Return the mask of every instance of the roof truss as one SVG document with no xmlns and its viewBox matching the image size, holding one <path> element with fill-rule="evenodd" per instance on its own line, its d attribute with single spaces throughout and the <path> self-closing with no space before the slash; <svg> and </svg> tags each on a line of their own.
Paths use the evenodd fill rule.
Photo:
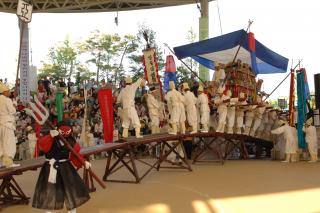
<svg viewBox="0 0 320 213">
<path fill-rule="evenodd" d="M 93 12 L 103 12 L 120 11 L 124 11 L 142 9 L 156 8 L 163 7 L 190 4 L 198 2 L 197 0 L 33 0 L 34 10 L 33 8 L 34 13 L 70 13 Z M 18 0 L 0 0 L 0 12 L 15 13 L 16 11 Z"/>
</svg>

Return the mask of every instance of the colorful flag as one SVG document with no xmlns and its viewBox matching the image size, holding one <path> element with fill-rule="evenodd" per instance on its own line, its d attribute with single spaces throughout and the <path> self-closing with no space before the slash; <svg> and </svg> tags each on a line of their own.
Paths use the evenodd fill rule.
<svg viewBox="0 0 320 213">
<path fill-rule="evenodd" d="M 103 124 L 103 131 L 105 143 L 112 142 L 113 142 L 114 119 L 113 112 L 113 106 L 112 89 L 100 89 L 98 92 L 98 101 L 99 103 L 101 116 Z"/>
<path fill-rule="evenodd" d="M 57 92 L 56 95 L 56 109 L 58 120 L 58 122 L 61 122 L 63 119 L 63 101 L 62 103 L 63 97 L 63 93 L 61 92 Z"/>
<path fill-rule="evenodd" d="M 176 67 L 174 59 L 172 55 L 168 55 L 166 58 L 165 74 L 164 81 L 164 89 L 166 93 L 169 89 L 169 81 L 174 81 L 176 85 L 177 78 L 176 77 Z"/>
<path fill-rule="evenodd" d="M 257 65 L 256 60 L 256 48 L 254 34 L 251 32 L 249 32 L 248 35 L 248 42 L 249 48 L 251 59 L 251 67 L 254 72 L 254 73 L 258 73 Z"/>
</svg>

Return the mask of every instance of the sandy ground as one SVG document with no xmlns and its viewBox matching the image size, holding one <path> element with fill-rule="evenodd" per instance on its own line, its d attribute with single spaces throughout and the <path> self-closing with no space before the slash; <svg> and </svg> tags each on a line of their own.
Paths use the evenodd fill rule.
<svg viewBox="0 0 320 213">
<path fill-rule="evenodd" d="M 274 212 L 289 213 L 320 212 L 319 198 L 320 194 L 320 163 L 312 164 L 305 162 L 287 164 L 276 161 L 262 160 L 253 160 L 241 161 L 229 160 L 222 166 L 217 163 L 200 163 L 192 165 L 193 171 L 163 169 L 158 172 L 154 170 L 139 184 L 107 183 L 107 189 L 98 188 L 96 192 L 91 194 L 91 200 L 79 208 L 77 212 L 82 213 L 194 213 L 255 213 Z M 30 171 L 16 178 L 27 195 L 32 196 L 38 172 Z M 44 211 L 33 209 L 30 204 L 4 208 L 2 213 L 35 213 Z M 101 177 L 104 171 L 105 160 L 95 160 L 92 165 L 94 170 Z M 130 179 L 130 175 L 124 170 L 114 175 L 118 177 Z M 146 168 L 139 164 L 140 172 Z M 68 212 L 64 210 L 55 212 Z"/>
</svg>

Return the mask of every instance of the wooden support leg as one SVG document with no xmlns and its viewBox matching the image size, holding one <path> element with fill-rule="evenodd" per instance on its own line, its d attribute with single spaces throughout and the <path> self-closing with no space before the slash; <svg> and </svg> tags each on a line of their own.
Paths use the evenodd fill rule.
<svg viewBox="0 0 320 213">
<path fill-rule="evenodd" d="M 133 173 L 132 173 L 136 179 L 136 183 L 139 183 L 140 182 L 140 178 L 139 177 L 137 168 L 135 162 L 136 157 L 133 152 L 133 147 L 132 147 L 129 152 L 129 157 L 132 165 L 133 171 Z"/>
<path fill-rule="evenodd" d="M 26 196 L 18 184 L 13 177 L 12 175 L 4 177 L 0 187 L 0 209 L 4 207 L 16 204 L 28 204 L 30 198 Z"/>
<path fill-rule="evenodd" d="M 108 176 L 110 172 L 109 167 L 110 169 L 110 163 L 112 158 L 112 154 L 114 154 L 110 151 L 109 153 L 108 151 L 107 165 L 106 163 L 105 173 L 103 177 L 103 180 L 106 181 Z"/>
</svg>

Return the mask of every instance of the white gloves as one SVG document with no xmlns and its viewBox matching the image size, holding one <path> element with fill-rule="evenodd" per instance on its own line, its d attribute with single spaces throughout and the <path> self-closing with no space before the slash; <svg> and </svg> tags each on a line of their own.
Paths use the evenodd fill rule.
<svg viewBox="0 0 320 213">
<path fill-rule="evenodd" d="M 50 133 L 51 137 L 55 137 L 59 135 L 59 131 L 55 130 L 50 130 Z"/>
<path fill-rule="evenodd" d="M 91 168 L 91 163 L 87 161 L 85 161 L 85 168 L 87 169 Z"/>
</svg>

